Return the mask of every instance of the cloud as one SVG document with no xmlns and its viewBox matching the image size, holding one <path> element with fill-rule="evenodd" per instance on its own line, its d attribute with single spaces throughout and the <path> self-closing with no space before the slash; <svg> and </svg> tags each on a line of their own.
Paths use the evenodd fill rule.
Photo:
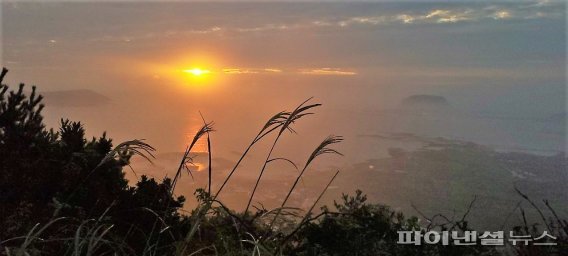
<svg viewBox="0 0 568 256">
<path fill-rule="evenodd" d="M 315 69 L 303 69 L 299 71 L 300 74 L 311 75 L 339 75 L 346 76 L 357 75 L 357 73 L 352 71 L 348 71 L 337 68 L 319 68 Z"/>
<path fill-rule="evenodd" d="M 562 17 L 562 8 L 553 8 L 558 6 L 550 2 L 543 1 L 535 3 L 523 4 L 513 6 L 509 5 L 500 6 L 496 5 L 471 7 L 440 8 L 428 10 L 409 12 L 403 12 L 387 15 L 352 17 L 337 21 L 334 24 L 340 27 L 346 27 L 352 25 L 378 25 L 407 24 L 437 24 L 467 22 L 480 22 L 486 20 L 530 19 L 541 18 L 557 18 Z M 314 24 L 333 24 L 327 21 L 319 21 Z"/>
<path fill-rule="evenodd" d="M 542 1 L 513 5 L 497 5 L 481 6 L 461 7 L 441 8 L 418 11 L 399 11 L 398 13 L 350 17 L 334 21 L 330 20 L 317 20 L 310 23 L 315 27 L 327 27 L 331 26 L 344 27 L 355 25 L 367 25 L 371 26 L 399 24 L 437 24 L 467 22 L 480 22 L 486 20 L 529 19 L 542 18 L 557 18 L 562 17 L 564 7 L 558 2 Z"/>
<path fill-rule="evenodd" d="M 295 20 L 280 21 L 276 20 L 277 16 L 271 16 L 264 19 L 253 19 L 249 24 L 233 25 L 222 20 L 211 23 L 196 25 L 183 24 L 183 29 L 166 29 L 140 33 L 130 32 L 120 32 L 105 34 L 100 34 L 87 40 L 93 42 L 120 42 L 124 43 L 135 42 L 139 40 L 161 39 L 165 37 L 172 38 L 186 38 L 211 35 L 222 36 L 228 36 L 239 34 L 270 32 L 280 32 L 313 29 L 355 29 L 359 27 L 374 27 L 392 25 L 401 25 L 408 26 L 424 24 L 443 24 L 507 21 L 534 19 L 544 19 L 561 18 L 565 16 L 564 11 L 565 3 L 556 1 L 535 1 L 516 4 L 504 3 L 494 4 L 496 3 L 486 4 L 479 3 L 455 5 L 439 5 L 435 8 L 424 6 L 419 9 L 413 8 L 371 12 L 367 15 L 338 15 L 322 14 Z M 59 41 L 56 37 L 52 39 Z"/>
<path fill-rule="evenodd" d="M 357 73 L 351 70 L 345 70 L 338 68 L 314 68 L 308 69 L 308 68 L 296 70 L 296 71 L 291 70 L 287 71 L 277 68 L 224 68 L 220 70 L 224 74 L 232 75 L 251 74 L 291 74 L 314 75 L 344 75 L 342 76 L 356 75 Z"/>
<path fill-rule="evenodd" d="M 256 74 L 259 72 L 254 70 L 249 69 L 231 68 L 226 68 L 221 71 L 225 74 Z"/>
<path fill-rule="evenodd" d="M 428 19 L 433 20 L 437 23 L 453 23 L 463 21 L 471 20 L 475 18 L 475 15 L 471 15 L 475 12 L 469 9 L 463 11 L 455 10 L 451 10 L 437 9 L 432 11 L 426 15 L 420 18 L 426 20 Z"/>
<path fill-rule="evenodd" d="M 496 19 L 507 19 L 512 18 L 512 16 L 510 12 L 505 10 L 501 10 L 503 11 L 498 11 L 493 14 L 493 18 Z"/>
<path fill-rule="evenodd" d="M 513 5 L 498 5 L 440 8 L 417 11 L 400 11 L 389 14 L 385 14 L 366 16 L 354 16 L 336 20 L 319 19 L 303 24 L 282 24 L 278 25 L 272 24 L 248 28 L 239 28 L 235 31 L 242 32 L 254 32 L 272 30 L 287 30 L 304 28 L 333 27 L 347 27 L 355 25 L 363 25 L 374 26 L 398 24 L 437 24 L 467 22 L 479 22 L 487 20 L 498 20 L 548 18 L 558 18 L 563 16 L 563 7 L 560 2 L 542 1 Z"/>
<path fill-rule="evenodd" d="M 258 32 L 272 30 L 287 30 L 295 28 L 297 28 L 300 26 L 293 24 L 267 24 L 265 25 L 253 27 L 239 28 L 234 29 L 235 31 L 240 32 Z"/>
<path fill-rule="evenodd" d="M 284 72 L 280 69 L 274 68 L 225 68 L 220 71 L 225 74 L 237 75 L 240 74 L 269 74 L 280 73 Z"/>
<path fill-rule="evenodd" d="M 281 73 L 282 71 L 281 69 L 269 68 L 265 68 L 264 71 L 272 73 Z"/>
</svg>

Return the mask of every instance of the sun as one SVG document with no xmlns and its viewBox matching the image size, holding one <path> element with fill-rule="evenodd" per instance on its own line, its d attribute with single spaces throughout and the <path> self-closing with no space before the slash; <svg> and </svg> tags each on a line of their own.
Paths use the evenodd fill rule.
<svg viewBox="0 0 568 256">
<path fill-rule="evenodd" d="M 202 65 L 198 66 L 191 66 L 189 65 L 182 68 L 178 69 L 178 74 L 177 79 L 184 87 L 188 87 L 194 89 L 208 88 L 215 83 L 218 79 L 217 74 L 210 68 L 206 68 Z"/>
<path fill-rule="evenodd" d="M 196 68 L 192 68 L 190 69 L 186 69 L 182 71 L 189 74 L 190 74 L 197 77 L 203 76 L 211 73 L 211 71 L 206 69 Z"/>
</svg>

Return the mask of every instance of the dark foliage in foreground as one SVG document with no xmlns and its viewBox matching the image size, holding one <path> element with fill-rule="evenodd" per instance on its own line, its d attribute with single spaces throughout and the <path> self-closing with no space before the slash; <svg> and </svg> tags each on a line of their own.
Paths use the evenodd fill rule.
<svg viewBox="0 0 568 256">
<path fill-rule="evenodd" d="M 113 149 L 112 141 L 104 135 L 99 138 L 86 139 L 84 129 L 81 123 L 61 120 L 60 131 L 46 130 L 41 114 L 43 108 L 41 104 L 42 97 L 37 95 L 35 86 L 29 96 L 25 95 L 23 83 L 16 91 L 8 91 L 7 85 L 0 88 L 0 206 L 0 241 L 26 234 L 37 223 L 46 223 L 55 218 L 63 216 L 70 218 L 65 224 L 55 223 L 50 229 L 57 230 L 57 236 L 73 236 L 79 226 L 86 220 L 103 216 L 97 224 L 114 225 L 113 236 L 128 238 L 126 242 L 131 249 L 145 248 L 145 234 L 150 234 L 158 212 L 162 219 L 173 227 L 181 226 L 182 220 L 176 209 L 184 203 L 184 197 L 174 198 L 168 193 L 171 187 L 171 180 L 165 178 L 161 183 L 143 176 L 134 187 L 129 187 L 122 168 L 128 165 L 130 157 L 138 150 L 150 149 L 148 145 L 141 142 L 124 143 Z"/>
<path fill-rule="evenodd" d="M 0 205 L 0 255 L 251 255 L 491 255 L 497 253 L 492 247 L 427 245 L 411 246 L 397 244 L 399 230 L 423 230 L 415 217 L 408 218 L 386 206 L 366 203 L 366 196 L 359 190 L 352 198 L 346 195 L 330 209 L 324 206 L 319 214 L 314 216 L 313 207 L 307 213 L 284 206 L 273 210 L 259 209 L 254 212 L 235 213 L 216 199 L 231 175 L 225 181 L 217 193 L 211 195 L 210 188 L 196 190 L 199 206 L 189 215 L 181 215 L 178 210 L 184 205 L 184 198 L 172 196 L 180 176 L 159 181 L 142 176 L 134 186 L 129 186 L 124 174 L 131 157 L 135 155 L 151 159 L 153 148 L 139 140 L 125 142 L 113 147 L 112 141 L 104 136 L 86 140 L 83 125 L 62 119 L 59 131 L 47 130 L 43 124 L 41 99 L 34 87 L 30 95 L 26 95 L 23 84 L 15 91 L 8 92 L 8 86 L 0 87 Z M 282 112 L 271 118 L 243 154 L 242 158 L 255 143 L 273 131 L 278 133 L 275 144 L 283 131 L 292 130 L 291 125 L 319 104 L 302 105 L 291 112 Z M 302 174 L 317 156 L 326 153 L 339 153 L 328 146 L 341 141 L 341 137 L 330 136 L 314 151 L 303 168 Z M 450 227 L 444 225 L 441 230 L 469 230 L 463 220 Z M 206 123 L 193 142 L 212 131 L 210 124 Z M 558 221 L 558 234 L 566 234 L 566 222 Z M 178 174 L 183 170 L 193 143 L 182 160 Z M 518 253 L 531 252 L 529 248 L 519 248 Z"/>
</svg>

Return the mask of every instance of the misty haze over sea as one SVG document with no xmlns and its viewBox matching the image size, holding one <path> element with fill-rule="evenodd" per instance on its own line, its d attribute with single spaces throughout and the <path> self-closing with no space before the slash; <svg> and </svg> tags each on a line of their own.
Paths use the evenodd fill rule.
<svg viewBox="0 0 568 256">
<path fill-rule="evenodd" d="M 343 150 L 347 150 L 346 158 L 356 161 L 386 153 L 386 149 L 397 141 L 381 140 L 379 135 L 398 133 L 407 133 L 430 138 L 441 137 L 477 143 L 502 151 L 524 152 L 547 155 L 556 154 L 566 151 L 566 113 L 562 94 L 564 88 L 560 87 L 556 91 L 536 93 L 529 97 L 512 93 L 500 99 L 496 97 L 493 102 L 487 97 L 476 99 L 470 96 L 466 100 L 462 94 L 455 97 L 430 94 L 413 94 L 406 96 L 401 96 L 391 104 L 369 104 L 370 100 L 363 99 L 360 103 L 346 106 L 344 101 L 326 99 L 340 98 L 347 95 L 341 89 L 325 93 L 326 97 L 317 97 L 313 100 L 324 104 L 313 117 L 301 124 L 297 135 L 290 136 L 292 140 L 296 137 L 305 138 L 324 136 L 329 133 L 340 134 L 347 138 Z M 158 99 L 141 98 L 133 103 L 123 104 L 124 99 L 116 99 L 89 91 L 46 92 L 48 107 L 48 122 L 56 126 L 60 118 L 83 120 L 93 135 L 106 131 L 122 134 L 136 133 L 136 138 L 144 138 L 155 143 L 160 151 L 169 152 L 182 151 L 189 137 L 195 133 L 201 124 L 197 111 L 206 112 L 206 117 L 217 124 L 217 143 L 223 144 L 224 139 L 230 139 L 232 148 L 220 151 L 226 154 L 240 149 L 233 142 L 244 145 L 249 138 L 241 135 L 230 125 L 235 124 L 247 130 L 252 134 L 271 114 L 278 110 L 291 109 L 294 105 L 276 103 L 260 108 L 254 104 L 254 99 L 231 103 L 244 106 L 238 110 L 219 110 L 208 106 L 200 109 L 192 105 L 193 98 L 186 95 L 187 108 L 182 107 L 184 99 L 175 99 L 165 104 Z M 404 101 L 413 96 L 425 96 L 440 97 L 445 103 L 419 102 L 411 106 Z M 113 125 L 113 118 L 119 118 L 123 115 L 128 115 L 130 120 L 127 124 Z M 146 115 L 145 108 L 155 109 L 160 107 L 165 112 L 158 115 Z M 398 143 L 420 143 L 420 140 L 410 141 L 406 140 Z M 117 108 L 128 112 L 124 114 L 116 113 Z M 466 87 L 460 94 L 470 93 Z M 299 102 L 308 97 L 297 96 Z M 538 108 L 532 103 L 539 102 Z M 89 102 L 98 102 L 90 106 Z M 547 97 L 548 101 L 540 101 Z M 268 90 L 275 89 L 268 86 Z"/>
<path fill-rule="evenodd" d="M 398 194 L 396 188 L 387 189 L 383 175 L 394 176 L 401 175 L 396 172 L 389 174 L 382 171 L 386 166 L 378 160 L 389 156 L 389 148 L 399 148 L 412 152 L 440 139 L 470 142 L 486 146 L 499 152 L 521 152 L 545 156 L 561 155 L 566 149 L 566 117 L 560 108 L 544 114 L 533 112 L 513 115 L 516 105 L 507 106 L 501 102 L 494 103 L 499 107 L 491 110 L 489 104 L 481 109 L 469 108 L 460 102 L 458 97 L 423 94 L 414 94 L 401 97 L 389 106 L 351 105 L 347 107 L 333 101 L 313 99 L 324 104 L 314 115 L 300 121 L 295 128 L 298 134 L 286 134 L 282 142 L 276 149 L 276 156 L 287 157 L 299 164 L 303 162 L 314 146 L 328 134 L 344 135 L 345 141 L 337 147 L 344 157 L 327 157 L 315 163 L 311 174 L 304 179 L 308 185 L 304 185 L 306 197 L 296 203 L 306 207 L 314 200 L 322 175 L 338 169 L 343 171 L 324 200 L 327 204 L 341 192 L 348 192 L 361 188 L 370 195 L 371 200 L 388 204 L 408 212 L 414 212 L 410 205 L 418 200 L 422 210 L 432 213 L 464 209 L 466 203 L 431 204 L 437 197 Z M 83 121 L 89 132 L 95 135 L 103 126 L 117 142 L 128 139 L 145 138 L 150 143 L 157 146 L 157 158 L 153 166 L 140 159 L 135 159 L 134 166 L 137 176 L 144 174 L 160 179 L 164 175 L 172 176 L 177 168 L 184 146 L 203 123 L 193 109 L 187 111 L 179 106 L 170 108 L 162 115 L 146 115 L 145 108 L 159 108 L 159 102 L 152 103 L 154 99 L 140 100 L 144 107 L 121 105 L 121 100 L 108 95 L 109 103 L 95 106 L 62 106 L 48 107 L 46 112 L 47 122 L 55 125 L 61 116 Z M 270 114 L 293 106 L 259 108 L 251 102 L 238 102 L 241 107 L 238 111 L 213 112 L 207 107 L 202 111 L 207 119 L 215 122 L 215 131 L 212 135 L 213 151 L 214 181 L 223 179 L 249 141 Z M 237 173 L 237 180 L 230 183 L 227 201 L 238 208 L 243 205 L 242 198 L 248 198 L 250 188 L 266 153 L 267 144 L 251 153 Z M 269 167 L 265 181 L 261 184 L 259 196 L 255 201 L 270 205 L 269 200 L 279 198 L 278 187 L 285 188 L 295 173 L 289 164 L 274 164 Z M 186 176 L 183 181 L 185 185 L 179 192 L 191 198 L 195 187 L 205 186 L 205 180 L 206 159 L 196 152 L 194 178 Z M 517 201 L 504 202 L 493 196 L 502 196 L 503 191 L 496 192 L 471 190 L 467 193 L 471 197 L 481 195 L 479 217 L 483 219 L 483 205 L 499 204 L 499 211 L 512 210 Z M 479 172 L 494 172 L 493 177 L 504 175 L 512 180 L 503 184 L 509 191 L 513 192 L 513 185 L 528 179 L 537 181 L 540 174 L 538 167 L 530 169 L 528 177 L 513 171 L 504 174 L 490 168 Z M 567 192 L 542 185 L 536 185 L 541 196 L 560 201 Z M 439 193 L 447 189 L 446 185 L 427 185 L 424 180 L 413 180 L 415 187 L 425 186 Z M 114 126 L 112 118 L 121 118 L 116 109 L 126 110 L 130 122 Z M 495 223 L 486 221 L 478 226 L 494 227 Z M 198 144 L 197 151 L 207 149 L 204 141 Z M 132 173 L 126 172 L 132 181 L 138 179 Z M 471 175 L 475 176 L 476 167 L 472 167 Z M 560 176 L 558 180 L 562 181 L 567 176 Z M 329 93 L 327 97 L 340 97 Z M 425 170 L 423 172 L 435 172 L 439 170 Z M 506 98 L 510 102 L 516 102 L 511 98 Z M 48 106 L 51 100 L 47 97 Z"/>
</svg>

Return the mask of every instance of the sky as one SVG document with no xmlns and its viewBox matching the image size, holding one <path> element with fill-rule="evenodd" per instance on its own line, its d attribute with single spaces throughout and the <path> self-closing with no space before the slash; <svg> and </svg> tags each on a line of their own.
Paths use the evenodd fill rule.
<svg viewBox="0 0 568 256">
<path fill-rule="evenodd" d="M 70 105 L 48 107 L 47 120 L 53 127 L 61 117 L 82 120 L 94 135 L 106 130 L 119 139 L 146 138 L 165 151 L 181 150 L 187 141 L 184 137 L 199 125 L 198 110 L 226 131 L 234 129 L 222 138 L 229 142 L 242 131 L 247 138 L 271 113 L 291 108 L 311 96 L 325 105 L 324 112 L 359 111 L 396 108 L 402 98 L 415 94 L 432 94 L 445 96 L 456 106 L 481 113 L 518 118 L 539 118 L 565 111 L 566 59 L 566 7 L 563 1 L 483 2 L 435 3 L 431 2 L 362 2 L 358 3 L 300 2 L 265 3 L 259 2 L 192 3 L 186 2 L 47 2 L 20 2 L 2 1 L 2 64 L 10 69 L 9 84 L 21 82 L 37 85 L 40 91 L 53 95 L 65 90 L 87 90 L 86 99 L 94 94 L 111 102 L 93 106 L 73 106 L 90 100 L 81 98 Z M 360 121 L 354 122 L 348 118 L 337 122 L 358 133 Z M 197 77 L 186 71 L 195 69 L 206 70 L 207 74 Z M 323 127 L 321 133 L 333 132 L 333 126 Z"/>
</svg>

